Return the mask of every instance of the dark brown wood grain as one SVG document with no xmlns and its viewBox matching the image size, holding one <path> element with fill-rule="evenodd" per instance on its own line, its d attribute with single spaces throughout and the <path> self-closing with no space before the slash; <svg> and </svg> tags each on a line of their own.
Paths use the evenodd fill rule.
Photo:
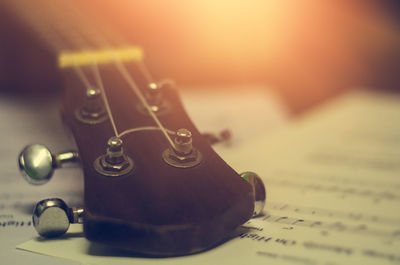
<svg viewBox="0 0 400 265">
<path fill-rule="evenodd" d="M 158 118 L 167 129 L 188 128 L 192 133 L 194 146 L 203 154 L 203 161 L 195 167 L 183 169 L 170 166 L 162 158 L 162 153 L 169 145 L 161 131 L 140 131 L 123 137 L 125 153 L 134 160 L 135 168 L 132 173 L 121 177 L 107 177 L 97 173 L 93 167 L 93 160 L 105 153 L 107 140 L 113 135 L 112 125 L 108 122 L 97 125 L 87 125 L 77 121 L 73 114 L 75 109 L 83 103 L 85 89 L 71 70 L 66 70 L 66 87 L 63 108 L 63 114 L 74 135 L 81 157 L 85 181 L 85 221 L 84 228 L 86 237 L 90 240 L 144 254 L 163 256 L 188 254 L 204 250 L 218 243 L 238 226 L 248 220 L 253 212 L 253 198 L 250 185 L 243 179 L 216 154 L 191 121 L 183 108 L 176 90 L 172 88 L 166 88 L 163 95 L 172 107 L 169 113 Z M 101 74 L 112 111 L 119 132 L 131 128 L 156 125 L 149 115 L 142 114 L 137 109 L 138 99 L 113 64 L 100 67 Z M 133 63 L 127 66 L 142 89 L 146 84 Z"/>
<path fill-rule="evenodd" d="M 174 131 L 180 128 L 187 128 L 192 132 L 194 145 L 202 154 L 203 160 L 198 166 L 183 169 L 172 167 L 162 159 L 162 152 L 170 146 L 161 131 L 143 131 L 123 136 L 125 153 L 135 162 L 135 169 L 129 174 L 119 177 L 108 177 L 100 174 L 93 168 L 93 162 L 106 152 L 106 144 L 109 138 L 114 135 L 110 122 L 94 125 L 85 124 L 77 120 L 74 114 L 76 109 L 84 105 L 86 88 L 82 83 L 73 69 L 66 69 L 64 73 L 65 87 L 62 110 L 64 119 L 72 132 L 79 150 L 84 176 L 85 237 L 93 241 L 143 254 L 165 256 L 189 254 L 207 249 L 221 241 L 238 226 L 248 220 L 253 212 L 253 196 L 251 186 L 244 180 L 217 155 L 191 122 L 184 109 L 175 90 L 171 88 L 165 89 L 164 96 L 171 106 L 171 110 L 168 114 L 161 116 L 160 120 L 165 127 Z M 24 38 L 15 41 L 22 44 L 15 49 L 20 56 L 0 56 L 17 63 L 7 67 L 20 69 L 22 63 L 26 79 L 22 78 L 20 87 L 25 87 L 25 79 L 32 85 L 36 84 L 33 77 L 44 76 L 45 84 L 58 87 L 58 73 L 55 64 L 60 52 L 98 49 L 105 46 L 118 47 L 125 44 L 109 38 L 102 31 L 103 27 L 85 14 L 83 18 L 74 12 L 74 5 L 65 0 L 49 5 L 42 1 L 33 3 L 29 1 L 4 1 L 0 5 L 5 11 L 1 13 L 16 19 L 18 26 L 26 30 L 29 34 L 21 33 L 18 29 L 17 37 L 28 35 L 35 39 L 35 43 L 29 42 L 29 52 L 21 54 L 22 48 L 30 38 Z M 113 63 L 99 67 L 114 118 L 119 132 L 132 128 L 156 125 L 149 115 L 143 114 L 137 110 L 138 99 L 117 69 Z M 127 66 L 141 88 L 148 86 L 133 62 Z M 91 66 L 83 68 L 91 83 L 95 83 Z M 0 32 L 6 32 L 8 36 L 13 36 L 14 27 L 0 27 Z M 29 12 L 29 8 L 39 6 L 42 12 Z M 5 42 L 7 47 L 14 47 L 13 38 Z M 29 62 L 32 64 L 32 77 L 27 71 Z M 20 64 L 19 57 L 24 59 Z M 54 78 L 57 82 L 50 82 Z"/>
</svg>

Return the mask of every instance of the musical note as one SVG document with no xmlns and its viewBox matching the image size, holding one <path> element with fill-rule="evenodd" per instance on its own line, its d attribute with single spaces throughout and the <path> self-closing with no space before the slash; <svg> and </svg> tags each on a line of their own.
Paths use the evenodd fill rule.
<svg viewBox="0 0 400 265">
<path fill-rule="evenodd" d="M 285 135 L 270 139 L 259 139 L 236 151 L 226 159 L 240 171 L 247 168 L 255 168 L 263 176 L 269 195 L 265 215 L 251 221 L 251 226 L 263 229 L 249 231 L 211 252 L 187 259 L 198 265 L 209 258 L 223 257 L 224 262 L 262 264 L 270 260 L 277 264 L 285 255 L 293 257 L 304 256 L 316 264 L 355 264 L 376 264 L 382 261 L 399 262 L 400 228 L 399 201 L 396 197 L 400 188 L 399 171 L 390 160 L 386 169 L 378 167 L 386 165 L 381 161 L 373 166 L 367 166 L 362 163 L 373 157 L 382 157 L 386 156 L 399 157 L 399 145 L 385 145 L 384 147 L 358 139 L 353 141 L 346 138 L 350 129 L 362 132 L 374 128 L 384 134 L 387 129 L 400 131 L 400 125 L 397 121 L 400 114 L 400 98 L 382 98 L 375 95 L 356 94 L 343 98 L 327 109 L 293 127 Z M 70 252 L 52 247 L 52 254 L 61 257 L 71 257 Z M 355 159 L 356 164 L 353 168 L 351 163 L 344 161 L 346 157 L 335 153 L 346 153 L 348 158 L 363 156 Z M 27 244 L 23 248 L 46 253 L 34 244 Z M 296 264 L 307 263 L 300 260 L 287 258 L 284 262 Z M 312 154 L 318 154 L 331 153 L 321 159 L 312 159 Z M 109 257 L 102 257 L 100 263 L 111 263 Z M 69 249 L 76 249 L 77 240 L 62 243 L 74 243 Z M 381 201 L 377 204 L 370 203 L 376 199 Z M 74 258 L 83 256 L 75 254 Z M 81 244 L 82 248 L 88 245 Z"/>
<path fill-rule="evenodd" d="M 294 225 L 301 222 L 305 222 L 304 221 L 303 219 L 298 219 L 291 224 Z"/>
<path fill-rule="evenodd" d="M 266 218 L 260 220 L 265 221 L 271 223 L 281 223 L 290 224 L 294 226 L 308 227 L 315 229 L 332 231 L 339 232 L 345 232 L 362 235 L 370 236 L 387 237 L 391 237 L 400 232 L 394 228 L 390 229 L 387 228 L 383 229 L 373 228 L 375 229 L 369 228 L 367 224 L 355 224 L 347 223 L 336 221 L 322 221 L 306 219 L 298 219 L 293 217 L 283 216 L 278 216 L 270 215 Z M 400 224 L 397 226 L 400 227 Z"/>
<path fill-rule="evenodd" d="M 316 207 L 310 207 L 295 205 L 283 204 L 276 202 L 272 202 L 270 201 L 267 205 L 267 209 L 274 210 L 289 212 L 293 212 L 301 214 L 309 215 L 313 215 L 317 217 L 327 217 L 351 220 L 358 221 L 378 223 L 392 225 L 400 225 L 400 218 L 387 217 L 381 216 L 379 217 L 375 215 L 370 215 L 362 213 L 341 211 L 338 210 L 324 209 Z"/>
</svg>

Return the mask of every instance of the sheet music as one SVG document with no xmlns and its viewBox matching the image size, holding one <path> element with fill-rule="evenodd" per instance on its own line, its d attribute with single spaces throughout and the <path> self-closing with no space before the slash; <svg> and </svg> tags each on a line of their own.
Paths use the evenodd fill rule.
<svg viewBox="0 0 400 265">
<path fill-rule="evenodd" d="M 239 171 L 252 170 L 258 173 L 264 179 L 267 189 L 267 205 L 264 216 L 249 221 L 227 242 L 204 253 L 183 257 L 161 259 L 139 258 L 98 250 L 84 238 L 74 237 L 63 240 L 41 241 L 33 240 L 19 246 L 23 249 L 79 261 L 84 264 L 167 264 L 304 264 L 400 264 L 400 200 L 398 196 L 400 185 L 400 97 L 362 92 L 355 92 L 335 101 L 282 130 L 239 147 L 232 154 L 225 154 L 225 158 Z M 81 231 L 79 226 L 74 226 L 77 232 Z"/>
<path fill-rule="evenodd" d="M 271 251 L 269 247 L 262 247 L 255 253 L 271 260 L 284 259 L 284 255 L 292 255 L 296 261 L 309 264 L 385 264 L 400 263 L 400 138 L 400 96 L 361 92 L 355 92 L 329 104 L 324 110 L 318 110 L 271 138 L 260 139 L 240 150 L 240 154 L 226 157 L 239 171 L 250 169 L 260 173 L 267 187 L 269 202 L 265 216 L 252 223 L 261 230 L 243 235 L 244 239 L 253 241 L 262 242 L 276 232 L 289 240 L 295 241 L 290 248 Z"/>
<path fill-rule="evenodd" d="M 159 260 L 140 258 L 134 258 L 137 264 L 169 263 L 174 264 L 218 264 L 222 262 L 232 264 L 264 264 L 268 262 L 283 264 L 395 264 L 400 263 L 400 216 L 399 208 L 400 164 L 400 97 L 358 92 L 344 97 L 319 110 L 285 129 L 235 149 L 235 153 L 226 154 L 225 158 L 239 171 L 252 170 L 260 174 L 263 178 L 267 187 L 268 201 L 264 216 L 250 221 L 244 226 L 248 228 L 228 242 L 209 251 L 197 255 Z M 91 244 L 82 238 L 72 238 L 68 240 L 59 240 L 43 242 L 31 241 L 19 247 L 26 249 L 72 259 L 89 264 L 122 264 L 132 262 L 132 257 L 115 257 L 94 251 L 90 256 Z"/>
<path fill-rule="evenodd" d="M 18 171 L 17 162 L 17 156 L 25 145 L 33 143 L 43 143 L 55 152 L 74 149 L 67 136 L 68 132 L 62 125 L 59 110 L 59 99 L 47 99 L 41 102 L 7 96 L 3 95 L 0 99 L 0 137 L 2 141 L 0 146 L 0 261 L 5 264 L 76 264 L 81 261 L 58 259 L 53 257 L 35 254 L 24 251 L 16 250 L 15 246 L 33 238 L 37 238 L 37 234 L 32 226 L 31 217 L 34 204 L 41 199 L 55 197 L 61 198 L 71 205 L 81 205 L 83 182 L 81 169 L 67 169 L 57 170 L 53 178 L 46 185 L 38 186 L 31 186 L 25 182 Z M 203 93 L 195 93 L 183 91 L 184 101 L 190 115 L 195 112 L 195 122 L 199 120 L 198 126 L 201 131 L 216 132 L 227 127 L 219 127 L 221 118 L 232 120 L 238 115 L 243 115 L 243 109 L 248 109 L 248 112 L 256 110 L 264 115 L 266 124 L 253 133 L 266 133 L 264 129 L 267 125 L 269 130 L 280 126 L 286 121 L 286 113 L 278 100 L 274 96 L 263 91 L 251 89 L 252 92 L 246 94 L 247 101 L 242 101 L 243 95 L 233 93 L 229 98 L 224 100 L 219 96 L 208 96 Z M 215 147 L 221 153 L 237 146 L 242 135 L 243 127 L 248 125 L 255 126 L 258 122 L 254 120 L 243 123 L 236 123 L 228 128 L 234 133 L 229 145 L 222 144 Z M 207 105 L 206 112 L 201 112 L 201 105 Z M 234 104 L 233 106 L 229 105 L 224 109 L 223 104 Z M 73 224 L 71 229 L 76 229 Z"/>
<path fill-rule="evenodd" d="M 1 264 L 36 264 L 40 265 L 53 264 L 78 264 L 78 262 L 57 259 L 53 257 L 33 254 L 16 250 L 14 246 L 37 236 L 31 222 L 34 203 L 44 198 L 53 197 L 61 197 L 68 201 L 80 204 L 82 182 L 80 171 L 75 169 L 68 169 L 64 171 L 57 172 L 56 177 L 44 186 L 32 186 L 26 183 L 18 172 L 17 157 L 24 145 L 31 143 L 44 143 L 55 151 L 62 151 L 71 147 L 60 121 L 58 107 L 56 102 L 36 102 L 4 96 L 0 100 L 0 137 L 1 141 L 0 148 L 0 254 Z"/>
<path fill-rule="evenodd" d="M 226 90 L 207 88 L 211 92 L 205 92 L 200 88 L 196 88 L 189 93 L 181 93 L 182 97 L 182 101 L 187 111 L 189 116 L 198 128 L 203 132 L 219 133 L 221 131 L 228 129 L 232 135 L 231 141 L 214 145 L 214 149 L 222 156 L 225 152 L 231 153 L 233 149 L 245 144 L 250 140 L 264 136 L 287 123 L 288 117 L 288 111 L 276 94 L 262 86 L 252 86 L 248 92 L 244 92 L 249 87 L 237 86 L 233 86 Z"/>
</svg>

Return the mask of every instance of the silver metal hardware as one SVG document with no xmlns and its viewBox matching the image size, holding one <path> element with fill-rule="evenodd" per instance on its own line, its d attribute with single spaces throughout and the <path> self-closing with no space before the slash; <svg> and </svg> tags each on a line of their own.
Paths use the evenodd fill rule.
<svg viewBox="0 0 400 265">
<path fill-rule="evenodd" d="M 108 140 L 106 154 L 99 157 L 94 161 L 94 167 L 97 172 L 105 176 L 112 176 L 112 177 L 125 175 L 132 171 L 134 167 L 134 163 L 130 157 L 124 154 L 123 147 L 123 143 L 121 139 L 117 137 L 112 137 Z"/>
<path fill-rule="evenodd" d="M 148 84 L 148 85 L 145 92 L 145 96 L 148 104 L 149 104 L 151 110 L 158 116 L 166 114 L 169 111 L 170 107 L 169 103 L 163 98 L 163 90 L 164 86 L 168 85 L 167 83 L 161 84 L 159 84 L 155 82 L 152 82 Z M 143 114 L 147 115 L 149 114 L 147 108 L 141 103 L 137 104 L 137 109 Z"/>
<path fill-rule="evenodd" d="M 40 236 L 48 238 L 61 236 L 67 231 L 71 223 L 83 223 L 84 213 L 84 209 L 75 207 L 69 208 L 63 200 L 56 198 L 51 199 L 46 199 L 39 202 L 35 206 L 32 218 L 34 227 Z"/>
<path fill-rule="evenodd" d="M 261 179 L 256 173 L 252 172 L 244 172 L 239 175 L 248 182 L 252 187 L 252 189 L 254 197 L 254 210 L 253 217 L 256 217 L 260 215 L 265 205 L 266 199 L 266 190 L 262 180 Z"/>
<path fill-rule="evenodd" d="M 191 153 L 193 149 L 192 140 L 192 133 L 188 130 L 184 128 L 182 128 L 177 130 L 175 139 L 174 140 L 176 151 L 180 154 L 187 155 Z"/>
<path fill-rule="evenodd" d="M 150 82 L 146 91 L 146 96 L 150 105 L 160 105 L 162 100 L 162 91 L 160 87 L 157 83 L 153 82 Z"/>
<path fill-rule="evenodd" d="M 45 183 L 49 181 L 53 174 L 55 169 L 62 167 L 64 164 L 69 163 L 77 162 L 79 158 L 78 153 L 73 151 L 64 152 L 56 155 L 53 155 L 47 147 L 43 145 L 39 144 L 33 144 L 25 147 L 20 154 L 18 160 L 20 170 L 27 181 L 32 184 L 36 185 L 40 185 Z"/>
<path fill-rule="evenodd" d="M 186 168 L 193 167 L 199 164 L 202 160 L 202 155 L 200 151 L 193 147 L 192 140 L 192 135 L 190 131 L 184 128 L 182 128 L 177 130 L 174 140 L 175 147 L 170 147 L 166 149 L 163 153 L 163 158 L 165 162 L 172 166 L 180 168 Z"/>
<path fill-rule="evenodd" d="M 80 107 L 75 110 L 75 117 L 81 122 L 87 124 L 98 124 L 103 122 L 107 120 L 108 116 L 102 100 L 100 90 L 92 88 L 86 89 L 86 98 L 83 106 Z"/>
</svg>

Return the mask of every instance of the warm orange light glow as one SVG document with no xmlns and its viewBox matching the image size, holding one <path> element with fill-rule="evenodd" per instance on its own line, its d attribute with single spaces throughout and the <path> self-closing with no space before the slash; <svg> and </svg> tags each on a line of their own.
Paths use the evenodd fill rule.
<svg viewBox="0 0 400 265">
<path fill-rule="evenodd" d="M 356 85 L 369 78 L 376 70 L 375 62 L 381 54 L 397 53 L 400 46 L 400 35 L 396 24 L 378 8 L 377 4 L 372 1 L 331 1 L 309 0 L 296 1 L 286 0 L 250 0 L 246 1 L 232 0 L 188 0 L 184 1 L 176 0 L 167 1 L 149 0 L 140 0 L 136 1 L 120 0 L 108 4 L 107 9 L 113 10 L 112 21 L 124 32 L 126 37 L 144 47 L 152 70 L 173 77 L 182 83 L 257 83 L 264 82 L 277 87 L 285 94 L 300 102 L 310 97 L 321 98 L 332 93 L 339 87 L 345 87 Z"/>
</svg>

